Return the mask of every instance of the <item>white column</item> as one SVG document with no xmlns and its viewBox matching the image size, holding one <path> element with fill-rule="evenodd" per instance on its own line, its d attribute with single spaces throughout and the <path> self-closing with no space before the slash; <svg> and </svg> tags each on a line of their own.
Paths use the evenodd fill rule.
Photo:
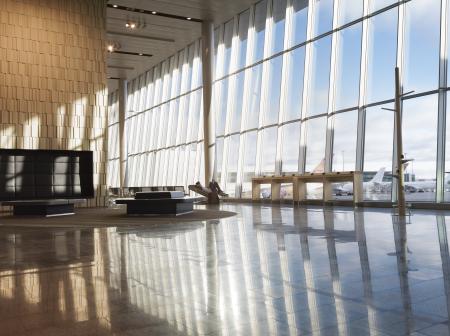
<svg viewBox="0 0 450 336">
<path fill-rule="evenodd" d="M 214 147 L 209 145 L 213 145 L 215 136 L 214 127 L 214 119 L 211 113 L 212 81 L 212 75 L 214 72 L 213 54 L 214 50 L 214 28 L 212 22 L 202 22 L 202 66 L 203 96 L 203 127 L 204 135 L 203 139 L 204 143 L 204 166 L 205 172 L 204 176 L 205 180 L 205 186 L 211 180 L 212 174 L 212 162 L 211 157 L 214 158 Z"/>
<path fill-rule="evenodd" d="M 119 178 L 120 180 L 119 185 L 122 194 L 123 189 L 126 185 L 126 174 L 127 152 L 126 148 L 125 127 L 125 114 L 127 103 L 127 81 L 124 79 L 119 79 L 118 100 L 119 128 Z"/>
</svg>

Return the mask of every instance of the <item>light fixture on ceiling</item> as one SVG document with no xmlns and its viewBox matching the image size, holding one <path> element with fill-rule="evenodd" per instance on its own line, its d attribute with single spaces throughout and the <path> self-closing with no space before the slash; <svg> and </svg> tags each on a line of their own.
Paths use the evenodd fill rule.
<svg viewBox="0 0 450 336">
<path fill-rule="evenodd" d="M 190 17 L 185 18 L 188 20 L 192 20 L 192 18 Z"/>
<path fill-rule="evenodd" d="M 158 13 L 155 11 L 150 12 L 154 15 L 156 15 Z"/>
<path fill-rule="evenodd" d="M 137 18 L 128 18 L 125 24 L 125 27 L 128 29 L 133 30 L 142 29 L 146 27 L 146 22 L 140 18 L 139 17 Z"/>
<path fill-rule="evenodd" d="M 119 43 L 115 41 L 109 41 L 107 45 L 107 51 L 111 53 L 115 52 L 121 48 L 121 47 L 120 43 Z"/>
<path fill-rule="evenodd" d="M 127 22 L 125 25 L 125 27 L 131 29 L 135 29 L 137 26 L 138 25 L 134 22 Z"/>
<path fill-rule="evenodd" d="M 115 4 L 114 3 L 113 7 L 116 8 L 119 6 Z"/>
<path fill-rule="evenodd" d="M 143 56 L 143 53 L 139 53 L 139 56 Z"/>
</svg>

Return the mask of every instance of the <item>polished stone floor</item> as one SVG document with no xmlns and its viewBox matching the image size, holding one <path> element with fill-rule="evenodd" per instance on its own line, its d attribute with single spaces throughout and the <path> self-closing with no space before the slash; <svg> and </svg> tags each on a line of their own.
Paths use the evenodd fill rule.
<svg viewBox="0 0 450 336">
<path fill-rule="evenodd" d="M 405 224 L 385 210 L 354 211 L 347 208 L 299 208 L 242 204 L 224 204 L 221 209 L 236 212 L 236 216 L 217 220 L 161 225 L 124 225 L 108 227 L 84 224 L 83 228 L 57 227 L 21 227 L 6 225 L 0 218 L 0 335 L 125 335 L 130 336 L 153 335 L 318 335 L 450 335 L 449 321 L 450 307 L 450 258 L 448 240 L 450 228 L 450 212 L 415 211 Z M 31 224 L 33 219 L 23 219 Z"/>
</svg>

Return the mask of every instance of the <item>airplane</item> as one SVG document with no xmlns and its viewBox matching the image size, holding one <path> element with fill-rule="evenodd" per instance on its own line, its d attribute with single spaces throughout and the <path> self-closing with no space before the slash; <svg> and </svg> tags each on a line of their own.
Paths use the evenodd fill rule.
<svg viewBox="0 0 450 336">
<path fill-rule="evenodd" d="M 371 180 L 363 183 L 363 192 L 372 192 L 382 188 L 388 183 L 382 181 L 384 176 L 385 170 L 384 166 L 377 171 L 377 172 Z M 353 195 L 353 182 L 349 182 L 333 188 L 333 192 L 338 196 Z"/>
</svg>

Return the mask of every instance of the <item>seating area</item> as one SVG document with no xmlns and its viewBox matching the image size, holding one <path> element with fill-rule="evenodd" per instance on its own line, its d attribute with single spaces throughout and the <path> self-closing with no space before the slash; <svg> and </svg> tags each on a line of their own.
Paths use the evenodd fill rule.
<svg viewBox="0 0 450 336">
<path fill-rule="evenodd" d="M 347 172 L 316 173 L 280 176 L 265 176 L 252 178 L 252 200 L 254 201 L 261 200 L 261 185 L 265 184 L 269 184 L 271 189 L 270 197 L 271 201 L 279 201 L 281 185 L 287 183 L 291 183 L 293 190 L 293 202 L 302 202 L 307 201 L 307 183 L 319 183 L 323 185 L 322 199 L 324 203 L 327 202 L 333 201 L 333 184 L 348 182 L 353 183 L 353 204 L 356 205 L 363 201 L 362 188 L 362 172 L 349 171 Z"/>
</svg>

